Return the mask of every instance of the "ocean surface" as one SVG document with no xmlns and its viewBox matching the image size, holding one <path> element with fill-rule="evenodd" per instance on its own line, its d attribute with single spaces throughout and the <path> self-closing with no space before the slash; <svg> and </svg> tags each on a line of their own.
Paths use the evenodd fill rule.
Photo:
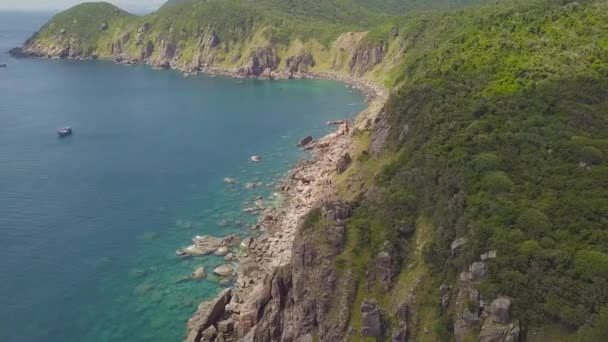
<svg viewBox="0 0 608 342">
<path fill-rule="evenodd" d="M 203 76 L 185 77 L 176 71 L 156 71 L 144 66 L 124 66 L 102 61 L 14 60 L 3 52 L 20 44 L 50 17 L 50 13 L 0 13 L 0 63 L 9 65 L 0 69 L 0 341 L 40 341 L 51 342 L 90 341 L 182 341 L 186 322 L 201 301 L 212 297 L 222 288 L 213 274 L 201 281 L 187 280 L 193 270 L 203 264 L 209 272 L 224 260 L 214 256 L 179 259 L 174 250 L 189 245 L 194 235 L 250 234 L 245 223 L 257 220 L 241 210 L 257 196 L 263 196 L 272 204 L 273 182 L 280 178 L 296 160 L 307 157 L 294 146 L 305 135 L 321 136 L 329 131 L 325 121 L 351 117 L 364 108 L 363 95 L 339 83 L 316 80 L 286 81 L 262 81 Z M 74 127 L 74 135 L 59 140 L 55 131 L 66 124 Z M 265 186 L 246 191 L 244 183 L 261 181 Z M 223 183 L 223 177 L 236 177 L 240 183 L 232 186 Z M 261 164 L 248 161 L 252 153 L 262 156 Z"/>
</svg>

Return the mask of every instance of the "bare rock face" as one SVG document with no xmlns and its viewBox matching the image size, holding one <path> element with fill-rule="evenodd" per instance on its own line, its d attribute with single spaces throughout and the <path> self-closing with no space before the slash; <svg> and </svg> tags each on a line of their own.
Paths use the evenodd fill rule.
<svg viewBox="0 0 608 342">
<path fill-rule="evenodd" d="M 511 303 L 509 299 L 504 297 L 501 297 L 496 299 L 491 303 L 490 308 L 490 312 L 492 319 L 496 322 L 502 323 L 506 323 L 510 322 L 511 318 Z"/>
<path fill-rule="evenodd" d="M 346 152 L 338 158 L 336 169 L 337 173 L 340 174 L 346 171 L 352 162 L 350 155 Z"/>
<path fill-rule="evenodd" d="M 377 306 L 376 302 L 372 301 L 364 300 L 361 305 L 362 320 L 361 327 L 361 335 L 365 337 L 380 337 L 384 335 L 385 331 L 385 324 L 382 311 Z"/>
<path fill-rule="evenodd" d="M 479 281 L 483 279 L 487 274 L 487 269 L 485 263 L 481 261 L 477 261 L 472 263 L 469 268 L 469 277 L 471 281 Z"/>
<path fill-rule="evenodd" d="M 485 322 L 479 335 L 479 342 L 520 342 L 520 331 L 519 322 L 509 323 L 511 324 L 501 324 L 493 322 Z"/>
<path fill-rule="evenodd" d="M 353 54 L 350 61 L 349 65 L 352 73 L 356 76 L 361 76 L 370 71 L 373 67 L 382 62 L 387 50 L 383 43 L 377 43 L 379 44 L 363 45 L 359 45 Z"/>
<path fill-rule="evenodd" d="M 387 251 L 380 251 L 376 257 L 376 273 L 378 281 L 382 284 L 385 290 L 389 290 L 391 286 L 393 278 L 395 274 L 395 270 L 393 268 L 393 264 L 392 259 L 390 255 Z"/>
<path fill-rule="evenodd" d="M 246 76 L 259 76 L 263 74 L 265 70 L 273 71 L 276 70 L 280 62 L 279 57 L 273 49 L 269 47 L 265 47 L 263 48 L 258 48 L 250 54 L 250 58 L 248 64 L 241 69 L 240 73 Z"/>
<path fill-rule="evenodd" d="M 314 67 L 316 63 L 311 53 L 306 52 L 299 55 L 291 56 L 286 59 L 286 63 L 287 71 L 291 73 L 305 73 L 309 71 L 309 68 Z"/>
<path fill-rule="evenodd" d="M 154 44 L 150 41 L 148 41 L 141 49 L 139 59 L 142 61 L 144 61 L 150 58 L 152 55 L 154 51 Z"/>
<path fill-rule="evenodd" d="M 196 342 L 201 341 L 203 333 L 216 322 L 220 320 L 225 313 L 225 306 L 229 303 L 232 296 L 232 289 L 226 289 L 210 301 L 201 303 L 196 312 L 188 321 L 188 336 L 186 339 L 187 342 Z"/>
</svg>

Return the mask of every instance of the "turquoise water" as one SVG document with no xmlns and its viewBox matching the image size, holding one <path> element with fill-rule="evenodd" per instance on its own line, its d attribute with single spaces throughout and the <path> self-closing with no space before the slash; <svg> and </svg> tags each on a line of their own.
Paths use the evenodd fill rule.
<svg viewBox="0 0 608 342">
<path fill-rule="evenodd" d="M 209 269 L 224 260 L 212 256 L 186 259 L 176 258 L 175 249 L 188 245 L 193 235 L 248 234 L 247 228 L 234 221 L 254 222 L 256 217 L 240 212 L 256 195 L 269 197 L 273 190 L 270 184 L 284 174 L 296 160 L 307 156 L 294 147 L 301 136 L 327 133 L 325 121 L 352 116 L 364 107 L 362 95 L 334 82 L 312 80 L 271 82 L 200 76 L 186 78 L 174 71 L 156 71 L 144 66 L 122 66 L 100 61 L 15 60 L 1 54 L 0 61 L 9 65 L 0 71 L 0 273 L 0 341 L 181 341 L 186 321 L 201 301 L 212 296 L 222 288 L 212 275 L 202 281 L 182 280 L 201 264 Z M 0 13 L 0 51 L 17 46 L 48 18 L 48 14 Z M 74 136 L 58 140 L 55 129 L 68 123 L 74 127 Z M 265 187 L 245 191 L 244 182 L 263 181 Z M 234 187 L 223 184 L 223 177 L 236 177 L 240 183 Z M 251 154 L 259 154 L 264 160 L 256 165 L 248 161 Z"/>
</svg>

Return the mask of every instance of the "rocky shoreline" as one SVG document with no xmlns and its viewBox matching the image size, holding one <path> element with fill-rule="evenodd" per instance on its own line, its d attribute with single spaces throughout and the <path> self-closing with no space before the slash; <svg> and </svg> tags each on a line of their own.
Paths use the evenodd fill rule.
<svg viewBox="0 0 608 342">
<path fill-rule="evenodd" d="M 181 63 L 171 62 L 166 60 L 154 62 L 150 60 L 141 60 L 136 58 L 114 57 L 109 58 L 92 55 L 72 54 L 63 50 L 56 50 L 46 51 L 27 44 L 23 47 L 17 47 L 8 51 L 8 54 L 15 58 L 31 58 L 85 60 L 95 60 L 99 59 L 127 65 L 148 65 L 155 69 L 172 70 L 180 71 L 186 76 L 202 74 L 206 74 L 214 76 L 226 76 L 236 78 L 252 78 L 266 80 L 309 79 L 319 79 L 330 80 L 340 82 L 360 91 L 365 95 L 365 102 L 372 102 L 376 97 L 380 97 L 384 98 L 388 97 L 388 90 L 382 86 L 360 77 L 345 75 L 333 72 L 322 71 L 316 71 L 308 69 L 292 71 L 286 70 L 271 70 L 267 68 L 258 74 L 252 74 L 240 68 L 231 69 L 212 65 L 206 65 L 195 67 L 187 66 Z"/>
<path fill-rule="evenodd" d="M 275 272 L 291 263 L 293 246 L 301 221 L 309 211 L 336 197 L 336 190 L 333 184 L 334 176 L 345 171 L 351 165 L 352 132 L 359 126 L 348 121 L 336 121 L 327 123 L 336 126 L 335 131 L 317 140 L 303 139 L 305 143 L 302 147 L 312 154 L 312 159 L 302 161 L 292 168 L 276 188 L 283 198 L 283 205 L 265 210 L 260 214 L 258 221 L 259 235 L 241 241 L 239 250 L 236 254 L 236 278 L 234 288 L 224 290 L 211 301 L 203 302 L 188 323 L 186 341 L 217 341 L 256 340 L 253 327 L 258 323 L 256 316 L 259 309 L 260 299 L 269 289 L 271 278 Z M 373 119 L 388 97 L 386 92 L 375 92 L 373 103 L 357 118 L 359 122 L 366 122 L 361 118 Z M 340 210 L 335 215 L 339 216 Z"/>
</svg>

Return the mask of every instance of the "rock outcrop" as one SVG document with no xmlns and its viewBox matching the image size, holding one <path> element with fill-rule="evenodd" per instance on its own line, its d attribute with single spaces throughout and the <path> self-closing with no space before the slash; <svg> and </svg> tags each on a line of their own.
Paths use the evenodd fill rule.
<svg viewBox="0 0 608 342">
<path fill-rule="evenodd" d="M 362 319 L 361 326 L 361 336 L 368 337 L 380 337 L 385 335 L 385 329 L 384 314 L 381 309 L 378 308 L 377 304 L 373 301 L 364 300 L 361 305 L 361 315 Z"/>
<path fill-rule="evenodd" d="M 285 61 L 286 67 L 286 71 L 292 74 L 297 73 L 307 73 L 310 68 L 314 67 L 316 63 L 311 53 L 306 52 L 301 54 L 293 56 L 288 57 Z"/>
<path fill-rule="evenodd" d="M 259 76 L 263 74 L 267 77 L 271 77 L 271 72 L 277 69 L 280 62 L 280 60 L 273 48 L 269 47 L 261 47 L 252 52 L 246 65 L 239 69 L 239 73 L 245 76 Z"/>
<path fill-rule="evenodd" d="M 231 312 L 226 311 L 226 307 L 234 300 L 238 301 L 238 297 L 234 296 L 232 289 L 226 289 L 210 301 L 201 303 L 193 316 L 188 321 L 187 327 L 188 331 L 186 342 L 212 341 L 218 337 L 218 334 L 222 334 L 222 338 L 231 336 L 233 332 L 229 327 L 233 327 L 233 324 L 229 326 L 225 323 L 221 322 L 233 319 Z M 218 333 L 218 327 L 223 328 Z"/>
<path fill-rule="evenodd" d="M 384 43 L 378 43 L 376 44 L 363 44 L 358 47 L 353 54 L 350 61 L 349 65 L 352 73 L 357 76 L 362 76 L 369 71 L 375 66 L 382 62 L 386 53 L 387 48 Z"/>
<path fill-rule="evenodd" d="M 239 244 L 240 240 L 238 236 L 233 234 L 220 238 L 204 235 L 206 236 L 195 236 L 192 240 L 194 244 L 176 251 L 176 254 L 180 256 L 197 256 L 206 255 L 218 251 L 224 247 L 228 247 Z"/>
</svg>

